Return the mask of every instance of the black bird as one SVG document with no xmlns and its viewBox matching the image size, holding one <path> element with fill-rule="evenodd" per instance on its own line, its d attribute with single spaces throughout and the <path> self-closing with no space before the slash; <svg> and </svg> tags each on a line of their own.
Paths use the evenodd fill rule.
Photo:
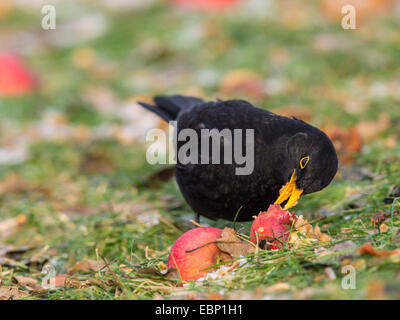
<svg viewBox="0 0 400 320">
<path fill-rule="evenodd" d="M 282 204 L 287 201 L 284 208 L 288 209 L 296 204 L 301 194 L 308 194 L 321 190 L 329 184 L 337 172 L 338 160 L 334 147 L 327 135 L 320 130 L 296 118 L 289 118 L 258 108 L 243 100 L 214 101 L 206 102 L 198 98 L 177 95 L 173 96 L 158 96 L 154 98 L 154 105 L 139 102 L 145 108 L 155 113 L 167 121 L 176 121 L 175 134 L 179 135 L 183 129 L 193 129 L 200 135 L 202 129 L 217 129 L 220 133 L 224 129 L 232 130 L 237 129 L 254 129 L 254 137 L 254 153 L 254 169 L 251 174 L 238 175 L 236 169 L 244 166 L 233 158 L 232 163 L 212 164 L 211 151 L 208 157 L 206 152 L 212 148 L 201 150 L 198 157 L 199 164 L 187 163 L 178 157 L 175 172 L 176 179 L 183 197 L 194 211 L 198 220 L 200 215 L 213 219 L 221 219 L 241 221 L 250 221 L 254 215 L 268 208 L 269 204 L 276 203 Z M 235 146 L 236 136 L 232 134 L 232 139 L 226 138 L 227 144 L 221 143 L 220 153 L 222 157 L 228 144 Z M 177 155 L 186 142 L 178 140 L 175 150 Z M 247 143 L 243 135 L 237 145 L 246 150 Z M 203 160 L 207 156 L 210 164 Z M 202 140 L 199 136 L 198 146 Z"/>
</svg>

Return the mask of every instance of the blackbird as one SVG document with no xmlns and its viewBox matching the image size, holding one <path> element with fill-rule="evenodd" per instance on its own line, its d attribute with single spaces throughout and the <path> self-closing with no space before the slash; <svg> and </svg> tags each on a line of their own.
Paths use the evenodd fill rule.
<svg viewBox="0 0 400 320">
<path fill-rule="evenodd" d="M 194 211 L 198 222 L 200 215 L 213 219 L 221 219 L 241 221 L 249 221 L 261 211 L 265 210 L 271 203 L 285 204 L 284 209 L 288 209 L 295 205 L 302 194 L 308 194 L 321 190 L 329 184 L 337 172 L 338 162 L 336 151 L 328 136 L 320 130 L 294 117 L 290 118 L 278 115 L 263 109 L 258 108 L 243 100 L 221 100 L 206 102 L 199 98 L 175 95 L 173 96 L 158 96 L 154 98 L 154 105 L 140 102 L 139 104 L 169 122 L 174 121 L 176 138 L 175 149 L 176 156 L 180 154 L 180 149 L 185 147 L 182 154 L 188 156 L 186 142 L 178 138 L 183 129 L 191 129 L 200 135 L 195 145 L 200 145 L 202 129 L 217 129 L 217 133 L 225 129 L 232 131 L 242 129 L 242 136 L 230 135 L 219 136 L 220 148 L 215 151 L 217 155 L 223 156 L 225 148 L 235 146 L 243 147 L 239 151 L 250 150 L 254 158 L 252 172 L 244 174 L 238 174 L 237 168 L 243 166 L 243 161 L 239 162 L 237 158 L 216 164 L 211 144 L 192 158 L 199 161 L 184 161 L 178 156 L 176 160 L 175 175 L 180 190 L 185 200 Z M 244 138 L 245 129 L 253 129 L 253 140 Z"/>
</svg>

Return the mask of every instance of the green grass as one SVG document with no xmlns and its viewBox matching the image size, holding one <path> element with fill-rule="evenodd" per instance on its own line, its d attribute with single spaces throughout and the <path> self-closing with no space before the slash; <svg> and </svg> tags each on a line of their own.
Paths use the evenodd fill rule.
<svg viewBox="0 0 400 320">
<path fill-rule="evenodd" d="M 0 99 L 0 142 L 10 134 L 1 127 L 5 124 L 18 134 L 39 123 L 47 109 L 60 111 L 70 126 L 81 126 L 93 130 L 101 125 L 117 125 L 124 121 L 111 114 L 100 113 L 84 96 L 87 86 L 109 88 L 121 102 L 137 94 L 151 95 L 161 92 L 185 92 L 194 88 L 203 91 L 207 97 L 220 97 L 219 82 L 229 70 L 244 68 L 255 71 L 264 79 L 284 79 L 287 85 L 281 91 L 269 93 L 256 104 L 272 110 L 290 105 L 305 106 L 311 111 L 311 124 L 326 128 L 330 126 L 351 127 L 362 121 L 376 119 L 381 112 L 390 116 L 390 125 L 364 145 L 351 163 L 342 163 L 337 177 L 326 189 L 315 194 L 304 196 L 293 210 L 311 220 L 323 217 L 318 223 L 322 231 L 331 236 L 331 242 L 325 245 L 318 243 L 299 248 L 287 248 L 273 252 L 262 250 L 247 257 L 247 262 L 234 271 L 229 279 L 190 284 L 183 288 L 163 277 L 139 274 L 137 269 L 167 262 L 170 247 L 183 232 L 191 228 L 192 211 L 185 203 L 174 180 L 155 185 L 149 178 L 164 166 L 151 166 L 145 160 L 145 145 L 139 142 L 126 144 L 115 138 L 49 141 L 35 140 L 29 145 L 29 158 L 20 164 L 0 165 L 0 185 L 14 174 L 21 179 L 23 185 L 0 194 L 0 224 L 6 219 L 23 215 L 27 220 L 14 234 L 0 240 L 0 244 L 32 247 L 30 251 L 12 257 L 18 264 L 2 263 L 0 285 L 15 285 L 14 276 L 26 276 L 42 281 L 41 267 L 46 260 L 54 265 L 58 274 L 63 274 L 78 261 L 87 259 L 101 261 L 103 255 L 110 265 L 98 271 L 79 272 L 71 276 L 76 285 L 47 292 L 33 292 L 25 299 L 149 299 L 162 296 L 167 299 L 176 294 L 183 299 L 191 290 L 200 297 L 213 298 L 209 293 L 220 293 L 223 297 L 321 299 L 400 298 L 399 261 L 385 257 L 374 257 L 356 253 L 356 248 L 368 242 L 383 250 L 394 250 L 400 246 L 400 221 L 397 215 L 385 221 L 389 231 L 378 232 L 371 223 L 371 217 L 380 210 L 391 212 L 400 207 L 400 201 L 383 201 L 400 181 L 400 128 L 400 96 L 390 91 L 383 95 L 373 95 L 369 89 L 375 82 L 388 83 L 398 78 L 399 56 L 395 38 L 379 36 L 399 29 L 395 16 L 388 16 L 382 23 L 372 22 L 374 32 L 368 33 L 362 29 L 353 32 L 342 30 L 339 26 L 318 16 L 318 27 L 313 23 L 293 29 L 287 27 L 278 18 L 264 19 L 233 13 L 222 16 L 194 13 L 180 14 L 160 3 L 143 10 L 119 15 L 97 8 L 86 8 L 102 12 L 109 21 L 109 29 L 101 36 L 83 43 L 60 47 L 48 45 L 28 56 L 28 60 L 37 70 L 42 81 L 42 91 L 34 96 Z M 82 71 L 71 62 L 74 50 L 82 46 L 93 48 L 99 64 L 110 65 L 112 71 L 101 76 L 92 69 Z M 10 32 L 32 28 L 36 32 L 37 14 L 19 9 L 8 18 L 0 22 L 0 27 L 7 26 Z M 314 48 L 315 37 L 327 34 L 347 44 L 342 47 L 321 51 Z M 341 285 L 343 277 L 342 268 L 344 264 L 356 265 L 356 290 L 344 290 Z M 332 246 L 352 239 L 356 247 L 349 252 L 333 251 Z M 289 56 L 281 65 L 270 57 L 276 49 L 284 49 Z M 204 83 L 198 76 L 198 70 L 212 71 L 218 79 Z M 228 222 L 203 219 L 202 223 L 218 227 L 233 226 Z M 361 111 L 350 111 L 344 106 L 351 99 L 362 105 Z M 277 291 L 268 289 L 282 282 L 289 284 L 289 290 Z M 251 223 L 237 223 L 236 228 L 248 234 Z M 389 149 L 385 143 L 389 136 L 396 138 L 396 145 Z M 208 27 L 214 32 L 212 36 L 201 36 L 201 31 Z M 330 270 L 334 271 L 336 278 L 320 277 Z M 323 248 L 332 252 L 323 258 L 318 254 Z M 158 219 L 153 225 L 146 220 L 153 216 Z M 25 265 L 26 259 L 34 259 L 38 262 Z M 141 78 L 144 73 L 151 81 Z"/>
</svg>

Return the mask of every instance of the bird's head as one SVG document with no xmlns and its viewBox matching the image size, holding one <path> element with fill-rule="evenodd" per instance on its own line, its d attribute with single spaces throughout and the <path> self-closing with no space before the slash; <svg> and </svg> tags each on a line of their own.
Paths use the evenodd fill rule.
<svg viewBox="0 0 400 320">
<path fill-rule="evenodd" d="M 328 185 L 334 177 L 337 171 L 338 165 L 337 155 L 333 145 L 329 138 L 320 130 L 314 128 L 309 132 L 303 132 L 297 133 L 287 139 L 285 151 L 288 159 L 283 171 L 283 180 L 285 183 L 281 190 L 278 198 L 275 203 L 280 204 L 287 200 L 287 202 L 284 208 L 286 210 L 295 205 L 302 194 L 306 194 L 318 191 L 322 189 Z"/>
</svg>

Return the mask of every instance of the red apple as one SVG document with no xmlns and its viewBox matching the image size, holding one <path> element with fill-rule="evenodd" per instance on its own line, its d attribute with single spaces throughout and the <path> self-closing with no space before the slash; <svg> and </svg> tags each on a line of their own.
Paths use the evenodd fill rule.
<svg viewBox="0 0 400 320">
<path fill-rule="evenodd" d="M 171 0 L 173 4 L 183 7 L 193 9 L 198 9 L 208 11 L 218 11 L 226 9 L 230 7 L 231 7 L 237 3 L 237 0 Z"/>
<path fill-rule="evenodd" d="M 30 93 L 34 90 L 35 86 L 35 81 L 34 77 L 27 68 L 22 61 L 18 56 L 12 53 L 8 52 L 2 52 L 0 55 L 0 97 L 4 97 L 21 95 L 25 94 Z"/>
<path fill-rule="evenodd" d="M 203 270 L 217 263 L 218 259 L 224 255 L 223 253 L 213 242 L 221 236 L 222 230 L 218 228 L 210 227 L 200 227 L 188 231 L 181 236 L 174 244 L 171 249 L 168 262 L 168 267 L 177 268 L 181 279 L 183 281 L 195 280 L 205 275 L 210 270 Z"/>
<path fill-rule="evenodd" d="M 276 204 L 272 204 L 268 209 L 268 211 L 259 213 L 252 225 L 250 233 L 250 240 L 255 243 L 260 243 L 261 240 L 266 239 L 270 245 L 270 248 L 273 249 L 281 248 L 289 239 L 290 235 L 290 230 L 293 222 L 298 218 L 293 214 L 286 210 L 283 210 L 280 205 Z"/>
</svg>

